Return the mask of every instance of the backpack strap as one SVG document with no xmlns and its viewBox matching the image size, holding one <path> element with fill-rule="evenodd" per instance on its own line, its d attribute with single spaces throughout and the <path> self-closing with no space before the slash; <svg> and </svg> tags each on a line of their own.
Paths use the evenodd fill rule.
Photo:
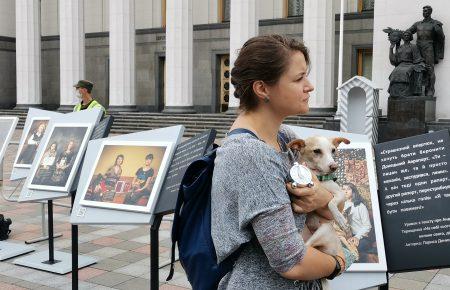
<svg viewBox="0 0 450 290">
<path fill-rule="evenodd" d="M 251 135 L 257 139 L 260 140 L 257 135 L 253 132 L 247 129 L 243 128 L 237 128 L 227 133 L 227 137 L 228 136 L 239 134 L 244 134 L 246 133 Z"/>
</svg>

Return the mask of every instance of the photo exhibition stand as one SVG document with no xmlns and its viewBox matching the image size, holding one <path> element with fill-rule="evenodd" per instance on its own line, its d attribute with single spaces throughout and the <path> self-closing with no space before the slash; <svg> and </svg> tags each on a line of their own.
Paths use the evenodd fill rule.
<svg viewBox="0 0 450 290">
<path fill-rule="evenodd" d="M 28 253 L 34 251 L 34 247 L 28 246 L 17 242 L 12 242 L 0 241 L 0 261 L 8 259 Z M 18 117 L 3 117 L 1 121 L 10 121 L 10 125 L 9 128 L 2 128 L 2 130 L 7 129 L 7 132 L 1 132 L 2 137 L 6 136 L 3 145 L 2 152 L 0 152 L 0 171 L 0 191 L 4 197 L 3 176 L 3 164 L 4 156 L 6 149 L 9 144 L 15 129 L 18 122 Z"/>
<path fill-rule="evenodd" d="M 158 238 L 158 231 L 163 215 L 170 213 L 174 209 L 178 191 L 179 182 L 184 172 L 178 174 L 185 163 L 190 163 L 189 159 L 184 163 L 182 159 L 191 156 L 201 156 L 205 150 L 206 144 L 212 142 L 210 136 L 216 133 L 214 130 L 210 130 L 205 133 L 179 144 L 184 131 L 184 126 L 174 126 L 172 127 L 164 128 L 108 138 L 108 140 L 127 141 L 157 141 L 172 142 L 180 145 L 172 147 L 170 167 L 168 166 L 165 180 L 161 188 L 155 209 L 152 213 L 144 213 L 127 211 L 85 206 L 80 204 L 81 194 L 76 195 L 71 218 L 71 224 L 110 225 L 151 225 L 151 285 L 155 285 L 157 290 L 159 286 L 158 269 L 158 247 L 159 243 Z M 94 166 L 95 158 L 100 149 L 103 140 L 95 140 L 90 142 L 85 156 L 86 160 L 79 179 L 88 182 L 90 169 Z M 196 151 L 197 143 L 203 144 L 201 149 Z M 81 190 L 84 186 L 80 183 L 78 189 Z M 193 140 L 198 141 L 194 144 Z M 155 289 L 154 286 L 150 289 Z M 176 186 L 169 186 L 173 184 Z"/>
<path fill-rule="evenodd" d="M 24 132 L 20 140 L 19 144 L 24 143 L 27 137 L 24 133 L 29 132 L 32 122 L 34 118 L 51 118 L 64 115 L 61 113 L 33 108 L 30 108 L 28 111 L 26 121 L 24 125 L 23 132 Z M 30 244 L 43 241 L 48 240 L 48 233 L 47 224 L 45 216 L 45 202 L 41 201 L 41 205 L 42 225 L 42 236 L 34 238 L 25 241 L 26 244 Z M 25 168 L 13 167 L 11 172 L 10 181 L 21 181 L 23 182 L 30 173 L 30 168 Z M 54 234 L 53 238 L 57 238 L 62 236 L 62 234 Z"/>
<path fill-rule="evenodd" d="M 337 289 L 356 290 L 373 287 L 381 286 L 380 289 L 387 289 L 382 287 L 387 283 L 387 268 L 382 271 L 376 271 L 346 272 L 330 281 L 329 280 L 331 289 Z M 303 127 L 289 126 L 296 134 L 298 136 L 302 138 L 306 138 L 310 136 L 344 137 L 354 142 L 366 142 L 370 143 L 369 139 L 364 135 L 340 132 L 336 131 L 329 131 Z"/>
<path fill-rule="evenodd" d="M 54 192 L 42 190 L 28 189 L 28 182 L 31 176 L 27 180 L 23 187 L 18 200 L 20 202 L 33 202 L 47 200 L 48 208 L 48 226 L 49 246 L 48 250 L 39 252 L 19 258 L 14 261 L 15 264 L 28 267 L 42 270 L 59 274 L 65 274 L 70 272 L 72 268 L 72 254 L 56 251 L 54 248 L 53 225 L 53 199 L 64 198 L 68 196 L 72 190 L 65 192 Z M 55 124 L 67 123 L 88 124 L 97 124 L 100 120 L 103 113 L 100 109 L 92 109 L 52 117 L 47 127 L 50 128 Z M 96 259 L 86 256 L 79 256 L 78 259 L 80 268 L 96 263 Z M 50 137 L 50 130 L 47 130 L 35 155 L 39 157 L 44 149 L 44 145 Z M 30 172 L 34 171 L 35 167 L 39 166 L 38 161 L 35 159 L 31 168 Z M 77 175 L 72 184 L 72 189 L 76 188 L 77 182 Z"/>
</svg>

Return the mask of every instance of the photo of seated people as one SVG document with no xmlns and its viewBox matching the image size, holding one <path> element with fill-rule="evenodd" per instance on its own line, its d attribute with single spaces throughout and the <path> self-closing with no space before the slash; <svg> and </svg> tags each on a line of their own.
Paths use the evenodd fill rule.
<svg viewBox="0 0 450 290">
<path fill-rule="evenodd" d="M 164 154 L 166 148 L 161 146 L 145 146 L 123 145 L 105 145 L 102 151 L 91 178 L 84 200 L 121 205 L 126 205 L 147 206 L 148 201 L 154 185 Z"/>
</svg>

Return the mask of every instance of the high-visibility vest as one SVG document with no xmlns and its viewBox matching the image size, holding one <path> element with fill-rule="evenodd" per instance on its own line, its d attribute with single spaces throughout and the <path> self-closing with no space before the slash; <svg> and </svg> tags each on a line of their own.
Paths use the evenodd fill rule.
<svg viewBox="0 0 450 290">
<path fill-rule="evenodd" d="M 94 99 L 95 100 L 92 100 L 88 107 L 85 109 L 100 108 L 102 110 L 103 110 L 104 115 L 106 115 L 106 110 L 99 102 Z M 82 107 L 81 103 L 77 103 L 79 104 L 75 105 L 73 112 L 81 111 L 81 107 Z"/>
</svg>

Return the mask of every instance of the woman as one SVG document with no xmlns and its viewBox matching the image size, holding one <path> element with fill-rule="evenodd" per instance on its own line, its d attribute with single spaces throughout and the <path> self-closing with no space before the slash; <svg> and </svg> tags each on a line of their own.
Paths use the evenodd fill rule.
<svg viewBox="0 0 450 290">
<path fill-rule="evenodd" d="M 37 177 L 38 175 L 41 182 L 48 180 L 52 175 L 54 170 L 54 165 L 56 160 L 57 148 L 57 143 L 55 142 L 51 144 L 49 149 L 44 153 L 41 163 L 39 167 Z"/>
<path fill-rule="evenodd" d="M 124 204 L 136 205 L 140 198 L 144 196 L 149 197 L 151 192 L 150 185 L 153 180 L 154 176 L 154 169 L 150 167 L 153 160 L 153 154 L 148 154 L 145 158 L 144 166 L 139 168 L 135 174 L 132 183 L 132 193 L 127 195 L 124 201 Z"/>
<path fill-rule="evenodd" d="M 124 160 L 124 156 L 120 153 L 116 158 L 114 165 L 109 168 L 105 174 L 105 182 L 106 186 L 108 186 L 114 188 L 122 173 L 122 165 Z"/>
<path fill-rule="evenodd" d="M 249 134 L 234 134 L 227 137 L 217 151 L 211 191 L 212 223 L 212 236 L 219 263 L 233 253 L 242 245 L 243 249 L 232 270 L 220 282 L 218 289 L 321 289 L 320 279 L 340 272 L 352 262 L 345 261 L 342 249 L 338 250 L 338 256 L 330 256 L 310 247 L 305 246 L 301 233 L 308 234 L 305 225 L 305 213 L 315 210 L 330 220 L 331 215 L 326 206 L 333 196 L 321 186 L 316 177 L 313 188 L 304 187 L 294 188 L 290 183 L 286 184 L 286 178 L 295 158 L 287 149 L 286 143 L 295 138 L 295 134 L 281 124 L 286 117 L 309 112 L 309 94 L 314 88 L 307 78 L 309 66 L 309 57 L 307 48 L 300 42 L 277 35 L 269 35 L 250 38 L 240 50 L 231 73 L 231 81 L 235 88 L 235 97 L 240 98 L 240 113 L 230 129 L 243 128 L 255 134 L 257 138 Z M 291 197 L 294 202 L 291 209 Z"/>
<path fill-rule="evenodd" d="M 369 212 L 365 203 L 364 199 L 363 199 L 355 185 L 351 183 L 345 183 L 342 187 L 346 195 L 346 201 L 344 207 L 344 211 L 348 211 L 349 215 L 348 221 L 353 235 L 348 241 L 356 247 L 357 247 L 359 253 L 363 253 L 370 249 L 370 241 L 368 241 L 368 235 L 372 227 L 370 220 Z"/>
<path fill-rule="evenodd" d="M 66 149 L 61 153 L 57 159 L 55 169 L 51 179 L 54 186 L 63 186 L 66 182 L 70 172 L 71 167 L 75 157 L 75 142 L 72 140 L 70 140 L 66 147 Z"/>
<path fill-rule="evenodd" d="M 417 45 L 410 43 L 413 38 L 411 31 L 403 31 L 402 38 L 405 43 L 398 47 L 395 53 L 394 52 L 395 43 L 391 42 L 389 57 L 391 64 L 395 66 L 395 67 L 389 77 L 390 83 L 388 90 L 391 96 L 398 97 L 407 97 L 415 95 L 422 95 L 423 75 L 426 71 L 426 67 Z"/>
<path fill-rule="evenodd" d="M 31 165 L 35 156 L 37 148 L 45 132 L 46 127 L 46 123 L 41 123 L 38 127 L 35 132 L 31 134 L 31 136 L 27 139 L 25 148 L 19 157 L 18 162 L 20 164 L 29 164 Z"/>
</svg>

